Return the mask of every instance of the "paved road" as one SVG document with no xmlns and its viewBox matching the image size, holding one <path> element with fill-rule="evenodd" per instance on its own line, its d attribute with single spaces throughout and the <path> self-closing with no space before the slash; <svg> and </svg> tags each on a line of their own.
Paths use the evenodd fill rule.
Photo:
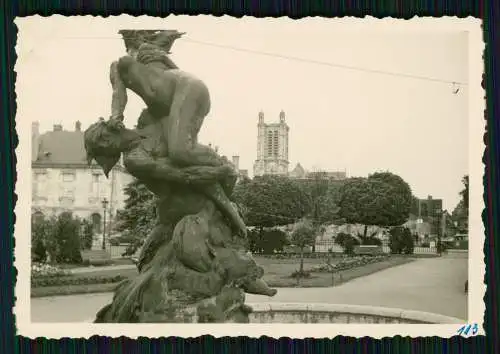
<svg viewBox="0 0 500 354">
<path fill-rule="evenodd" d="M 273 298 L 253 295 L 248 295 L 247 302 L 310 302 L 367 305 L 398 308 L 431 312 L 453 317 L 467 319 L 467 298 L 463 290 L 464 282 L 467 278 L 467 257 L 460 255 L 449 255 L 438 258 L 419 259 L 413 262 L 381 271 L 364 277 L 355 279 L 338 287 L 326 288 L 280 288 L 277 295 Z M 31 317 L 33 322 L 78 322 L 91 320 L 97 311 L 111 300 L 112 293 L 79 295 L 32 299 Z"/>
</svg>

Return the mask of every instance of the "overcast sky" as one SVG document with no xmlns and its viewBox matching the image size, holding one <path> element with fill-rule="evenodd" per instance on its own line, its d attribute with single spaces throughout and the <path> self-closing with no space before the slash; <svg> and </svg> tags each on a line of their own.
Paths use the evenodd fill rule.
<svg viewBox="0 0 500 354">
<path fill-rule="evenodd" d="M 177 29 L 188 33 L 174 44 L 172 57 L 178 66 L 204 80 L 211 91 L 212 109 L 202 129 L 199 141 L 217 145 L 224 156 L 240 155 L 240 167 L 252 173 L 256 152 L 258 111 L 263 110 L 266 122 L 277 121 L 280 110 L 284 109 L 290 130 L 290 170 L 299 162 L 307 169 L 345 170 L 349 176 L 366 176 L 374 171 L 387 170 L 400 175 L 409 183 L 415 195 L 424 198 L 428 195 L 444 199 L 445 208 L 452 209 L 459 200 L 462 176 L 468 172 L 468 153 L 468 87 L 464 83 L 455 95 L 451 83 L 419 79 L 411 76 L 466 83 L 468 79 L 468 38 L 464 32 L 380 31 L 361 26 L 355 30 L 340 26 L 333 20 L 305 21 L 219 18 L 196 16 L 152 20 L 149 28 Z M 85 128 L 100 116 L 109 117 L 111 96 L 108 71 L 110 63 L 125 53 L 124 44 L 117 32 L 121 28 L 137 28 L 137 20 L 58 16 L 21 21 L 18 46 L 18 119 L 38 120 L 42 131 L 50 130 L 54 124 L 60 123 L 70 131 L 78 119 Z M 144 103 L 130 92 L 125 123 L 132 128 Z"/>
</svg>

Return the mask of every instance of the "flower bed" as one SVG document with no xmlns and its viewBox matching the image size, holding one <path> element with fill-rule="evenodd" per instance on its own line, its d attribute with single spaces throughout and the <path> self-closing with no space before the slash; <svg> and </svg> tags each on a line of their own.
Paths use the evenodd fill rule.
<svg viewBox="0 0 500 354">
<path fill-rule="evenodd" d="M 120 274 L 112 275 L 107 275 L 75 276 L 69 271 L 52 265 L 37 263 L 33 263 L 31 269 L 31 287 L 36 288 L 56 286 L 86 285 L 93 284 L 100 284 L 117 283 L 127 278 L 126 276 Z"/>
<path fill-rule="evenodd" d="M 62 269 L 56 266 L 51 265 L 43 263 L 32 263 L 31 268 L 31 277 L 33 278 L 37 278 L 48 277 L 46 278 L 54 277 L 58 277 L 68 275 L 71 273 L 68 270 Z"/>
<path fill-rule="evenodd" d="M 376 256 L 368 256 L 346 257 L 339 261 L 334 264 L 323 264 L 316 266 L 310 268 L 309 271 L 321 273 L 322 272 L 328 272 L 333 273 L 363 266 L 384 261 L 390 258 L 386 255 L 378 255 Z"/>
</svg>

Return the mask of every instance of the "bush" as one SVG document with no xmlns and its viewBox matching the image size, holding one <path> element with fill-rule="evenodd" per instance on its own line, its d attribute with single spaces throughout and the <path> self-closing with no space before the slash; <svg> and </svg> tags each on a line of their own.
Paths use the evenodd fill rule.
<svg viewBox="0 0 500 354">
<path fill-rule="evenodd" d="M 110 245 L 113 246 L 119 246 L 120 244 L 120 240 L 117 238 L 111 238 L 109 241 Z"/>
<path fill-rule="evenodd" d="M 290 245 L 286 233 L 278 229 L 263 229 L 262 232 L 259 230 L 248 230 L 248 247 L 252 252 L 262 254 L 272 254 L 276 252 L 283 252 L 285 246 Z"/>
<path fill-rule="evenodd" d="M 74 218 L 70 212 L 65 212 L 56 217 L 44 218 L 32 218 L 32 261 L 37 262 L 46 262 L 46 261 L 62 263 L 79 263 L 82 261 L 80 253 L 81 249 L 81 222 L 78 218 Z"/>
<path fill-rule="evenodd" d="M 352 255 L 354 254 L 354 250 L 355 246 L 359 245 L 360 243 L 356 238 L 349 234 L 340 232 L 337 236 L 336 235 L 335 242 L 343 248 L 345 254 Z"/>
<path fill-rule="evenodd" d="M 92 223 L 91 223 L 87 220 L 83 220 L 82 222 L 81 229 L 82 233 L 81 238 L 81 246 L 82 250 L 88 250 L 92 248 L 92 246 L 94 238 L 94 229 Z"/>
<path fill-rule="evenodd" d="M 436 249 L 438 253 L 442 253 L 446 251 L 448 247 L 447 246 L 445 243 L 440 240 L 438 240 L 436 245 Z"/>
<path fill-rule="evenodd" d="M 51 227 L 53 226 L 48 220 L 32 217 L 31 224 L 31 258 L 33 262 L 42 263 L 46 262 L 47 258 L 48 250 L 46 245 L 49 239 L 52 232 Z"/>
<path fill-rule="evenodd" d="M 310 272 L 308 271 L 302 270 L 296 270 L 291 274 L 291 278 L 310 278 L 311 276 Z"/>
<path fill-rule="evenodd" d="M 406 227 L 396 226 L 398 227 L 393 227 L 390 231 L 389 243 L 389 247 L 392 254 L 413 254 L 414 250 L 414 238 L 411 234 L 410 230 Z"/>
<path fill-rule="evenodd" d="M 56 226 L 55 235 L 58 247 L 58 252 L 56 256 L 56 261 L 59 263 L 81 263 L 82 260 L 80 250 L 81 252 L 80 233 L 80 220 L 73 218 L 71 213 L 66 212 L 58 215 Z"/>
</svg>

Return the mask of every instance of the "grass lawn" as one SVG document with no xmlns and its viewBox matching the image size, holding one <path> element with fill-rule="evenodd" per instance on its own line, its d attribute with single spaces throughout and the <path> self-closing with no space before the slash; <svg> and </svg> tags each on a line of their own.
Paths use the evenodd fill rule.
<svg viewBox="0 0 500 354">
<path fill-rule="evenodd" d="M 264 280 L 272 287 L 326 287 L 337 286 L 353 279 L 371 274 L 381 270 L 411 262 L 413 259 L 409 257 L 399 256 L 390 257 L 386 260 L 339 272 L 334 274 L 326 272 L 311 272 L 310 278 L 302 278 L 299 283 L 297 279 L 290 277 L 293 272 L 299 269 L 300 263 L 300 259 L 295 258 L 289 259 L 273 259 L 259 256 L 255 256 L 256 262 L 263 267 L 265 271 Z M 32 289 L 31 296 L 36 297 L 88 293 L 109 292 L 114 290 L 116 283 L 108 283 L 104 284 L 87 284 L 41 287 Z M 113 277 L 119 275 L 125 277 L 133 277 L 137 275 L 137 270 L 134 268 L 128 269 L 106 270 L 99 270 L 98 268 L 91 272 L 79 273 L 68 276 L 74 278 Z M 304 270 L 308 271 L 313 267 L 325 262 L 325 258 L 306 258 L 304 261 Z M 334 258 L 329 261 L 333 264 L 341 260 L 341 257 Z"/>
</svg>

